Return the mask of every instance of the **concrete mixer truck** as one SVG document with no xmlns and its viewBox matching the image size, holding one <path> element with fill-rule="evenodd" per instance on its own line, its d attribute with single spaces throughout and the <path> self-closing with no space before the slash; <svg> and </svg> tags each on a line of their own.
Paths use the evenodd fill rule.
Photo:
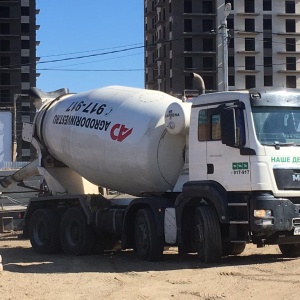
<svg viewBox="0 0 300 300">
<path fill-rule="evenodd" d="M 54 253 L 62 250 L 68 254 L 79 255 L 112 248 L 118 240 L 123 249 L 134 249 L 140 258 L 148 261 L 161 259 L 165 246 L 177 246 L 179 254 L 196 253 L 204 263 L 216 262 L 223 256 L 241 254 L 247 243 L 253 243 L 260 247 L 270 244 L 278 244 L 283 256 L 300 256 L 300 90 L 255 90 L 204 94 L 185 102 L 161 92 L 117 86 L 112 86 L 72 95 L 65 89 L 50 93 L 44 93 L 37 89 L 30 90 L 38 110 L 33 124 L 23 124 L 23 139 L 37 148 L 37 159 L 16 173 L 2 180 L 0 185 L 4 188 L 31 175 L 42 174 L 45 180 L 40 197 L 31 199 L 24 217 L 24 234 L 28 236 L 34 249 L 39 253 Z M 135 196 L 127 199 L 108 199 L 99 193 L 99 186 Z"/>
</svg>

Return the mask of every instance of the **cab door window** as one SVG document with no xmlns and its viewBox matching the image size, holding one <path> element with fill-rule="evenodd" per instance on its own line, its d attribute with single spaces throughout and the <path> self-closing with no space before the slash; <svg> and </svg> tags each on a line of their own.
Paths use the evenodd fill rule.
<svg viewBox="0 0 300 300">
<path fill-rule="evenodd" d="M 214 140 L 212 141 L 220 140 L 221 138 L 221 118 L 219 113 L 216 113 L 216 109 L 205 109 L 199 111 L 198 120 L 198 140 L 201 141 L 209 141 Z"/>
</svg>

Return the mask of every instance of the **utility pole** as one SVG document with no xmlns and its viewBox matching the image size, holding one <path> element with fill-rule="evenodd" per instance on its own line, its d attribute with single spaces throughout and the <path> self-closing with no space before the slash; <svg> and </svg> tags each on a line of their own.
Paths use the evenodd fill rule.
<svg viewBox="0 0 300 300">
<path fill-rule="evenodd" d="M 13 101 L 13 139 L 12 156 L 12 161 L 15 162 L 17 161 L 17 124 L 17 102 L 21 96 L 29 96 L 25 94 L 14 94 Z"/>
<path fill-rule="evenodd" d="M 224 8 L 224 18 L 222 22 L 220 27 L 222 30 L 222 36 L 223 56 L 223 87 L 224 91 L 228 91 L 228 35 L 227 22 L 227 18 L 230 13 L 231 9 L 231 3 L 227 3 Z"/>
</svg>

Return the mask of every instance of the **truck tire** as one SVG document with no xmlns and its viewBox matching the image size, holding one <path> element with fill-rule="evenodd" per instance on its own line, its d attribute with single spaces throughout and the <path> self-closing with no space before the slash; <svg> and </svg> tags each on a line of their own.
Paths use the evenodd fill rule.
<svg viewBox="0 0 300 300">
<path fill-rule="evenodd" d="M 60 226 L 60 235 L 61 245 L 63 250 L 66 254 L 79 255 L 84 255 L 90 253 L 95 243 L 96 237 L 95 231 L 91 225 L 87 224 L 87 220 L 86 216 L 83 211 L 80 207 L 72 207 L 67 210 L 63 215 Z"/>
<path fill-rule="evenodd" d="M 163 237 L 158 237 L 157 234 L 156 225 L 152 211 L 148 208 L 144 208 L 139 210 L 136 215 L 135 222 L 135 249 L 139 258 L 148 261 L 156 261 L 162 258 L 164 247 L 164 242 Z"/>
<path fill-rule="evenodd" d="M 281 252 L 285 257 L 299 257 L 300 255 L 300 244 L 280 244 L 278 245 Z"/>
<path fill-rule="evenodd" d="M 205 263 L 212 263 L 217 262 L 220 260 L 222 253 L 222 247 L 221 234 L 218 216 L 214 208 L 210 206 L 204 206 L 202 207 L 198 207 L 195 212 L 195 242 L 196 250 L 201 261 Z"/>
<path fill-rule="evenodd" d="M 241 254 L 245 249 L 246 245 L 246 243 L 237 243 L 225 242 L 223 243 L 222 244 L 222 256 L 237 255 Z"/>
<path fill-rule="evenodd" d="M 56 210 L 47 208 L 48 209 L 39 209 L 34 211 L 29 221 L 29 229 L 28 227 L 29 237 L 30 241 L 33 248 L 36 252 L 44 254 L 50 254 L 58 252 L 60 249 L 59 226 L 60 226 L 60 216 Z"/>
</svg>

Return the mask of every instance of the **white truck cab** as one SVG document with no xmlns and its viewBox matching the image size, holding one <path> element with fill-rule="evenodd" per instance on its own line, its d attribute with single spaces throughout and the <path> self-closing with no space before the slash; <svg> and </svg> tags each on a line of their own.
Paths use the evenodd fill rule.
<svg viewBox="0 0 300 300">
<path fill-rule="evenodd" d="M 183 185 L 181 202 L 183 206 L 192 206 L 196 203 L 195 198 L 216 209 L 221 226 L 221 233 L 213 232 L 209 234 L 221 234 L 223 241 L 238 243 L 249 240 L 260 246 L 267 244 L 279 244 L 281 251 L 293 255 L 300 252 L 300 186 L 300 95 L 298 90 L 252 90 L 245 92 L 224 92 L 202 95 L 194 99 L 191 110 L 189 137 L 189 180 Z"/>
</svg>

